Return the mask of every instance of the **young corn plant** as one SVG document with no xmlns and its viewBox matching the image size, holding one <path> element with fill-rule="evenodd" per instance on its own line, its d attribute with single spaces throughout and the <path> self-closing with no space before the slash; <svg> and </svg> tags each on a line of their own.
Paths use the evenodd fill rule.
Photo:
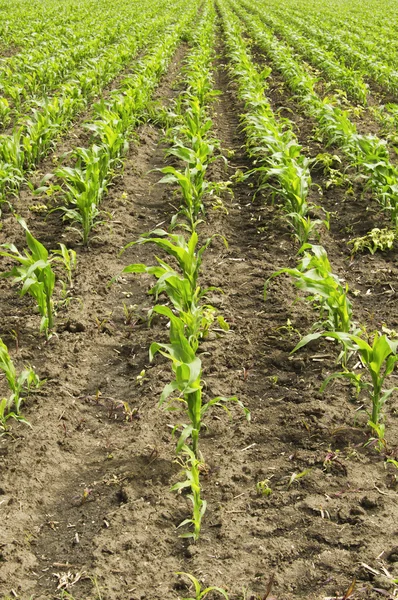
<svg viewBox="0 0 398 600">
<path fill-rule="evenodd" d="M 348 297 L 348 284 L 344 285 L 333 272 L 325 250 L 322 246 L 305 244 L 302 248 L 304 255 L 296 269 L 284 268 L 272 274 L 267 280 L 264 287 L 264 297 L 266 298 L 268 286 L 271 279 L 284 273 L 293 277 L 295 286 L 299 289 L 303 290 L 312 303 L 320 309 L 320 320 L 315 326 L 324 330 L 351 333 L 357 328 L 352 318 L 352 305 Z M 299 345 L 301 347 L 313 339 L 314 333 L 303 338 Z"/>
<path fill-rule="evenodd" d="M 192 439 L 192 449 L 196 457 L 200 458 L 198 444 L 200 431 L 202 427 L 204 417 L 210 408 L 214 406 L 222 407 L 231 402 L 237 403 L 242 409 L 247 419 L 250 420 L 250 414 L 247 408 L 235 397 L 216 397 L 208 401 L 203 400 L 203 389 L 201 380 L 202 370 L 202 364 L 200 358 L 195 355 L 196 350 L 191 345 L 185 334 L 185 324 L 183 320 L 175 315 L 167 306 L 154 306 L 154 311 L 168 317 L 170 321 L 170 343 L 166 344 L 153 342 L 150 347 L 150 360 L 159 352 L 171 361 L 175 379 L 164 387 L 159 403 L 160 406 L 167 401 L 169 410 L 173 410 L 182 405 L 189 420 L 189 424 L 177 424 L 173 430 L 182 429 L 176 448 L 178 454 L 189 437 Z M 196 332 L 192 337 L 196 340 L 200 334 Z"/>
<path fill-rule="evenodd" d="M 398 359 L 397 349 L 398 341 L 393 341 L 385 335 L 380 335 L 377 331 L 374 335 L 373 341 L 366 341 L 357 335 L 350 334 L 345 332 L 330 332 L 326 336 L 336 339 L 351 351 L 357 353 L 366 372 L 369 377 L 368 381 L 364 379 L 363 374 L 346 369 L 340 372 L 334 373 L 327 378 L 321 388 L 321 392 L 333 378 L 346 378 L 353 382 L 358 392 L 367 391 L 371 403 L 372 409 L 369 415 L 368 425 L 380 440 L 384 439 L 385 426 L 382 422 L 382 408 L 386 401 L 397 388 L 396 386 L 388 389 L 383 389 L 385 380 L 393 371 Z"/>
<path fill-rule="evenodd" d="M 181 124 L 177 121 L 167 134 L 173 139 L 178 139 L 176 135 L 177 134 L 189 141 L 192 147 L 198 139 L 207 139 L 208 135 L 213 123 L 206 110 L 200 102 L 199 98 L 189 92 L 185 92 L 180 100 L 180 104 L 176 108 L 177 115 L 181 115 Z M 216 147 L 218 147 L 219 141 L 211 139 Z M 214 96 L 219 94 L 214 91 Z"/>
<path fill-rule="evenodd" d="M 22 144 L 25 156 L 25 166 L 29 169 L 33 168 L 41 158 L 43 158 L 48 151 L 54 144 L 54 139 L 60 128 L 60 123 L 53 120 L 51 114 L 46 111 L 40 112 L 34 109 L 32 119 L 28 119 L 25 124 L 24 130 L 24 135 L 22 139 Z"/>
<path fill-rule="evenodd" d="M 29 424 L 26 420 L 20 413 L 21 405 L 24 399 L 23 396 L 28 393 L 31 388 L 40 386 L 41 381 L 32 368 L 26 368 L 18 375 L 14 364 L 9 354 L 7 347 L 0 337 L 0 368 L 4 373 L 11 393 L 8 398 L 2 398 L 0 402 L 0 431 L 7 432 L 7 421 L 11 418 L 24 423 Z"/>
<path fill-rule="evenodd" d="M 177 572 L 176 575 L 184 576 L 190 579 L 194 587 L 194 597 L 190 596 L 189 598 L 183 598 L 180 600 L 203 600 L 210 594 L 216 593 L 223 597 L 226 600 L 230 600 L 226 590 L 215 586 L 210 586 L 203 589 L 202 588 L 199 581 L 191 574 L 183 572 Z M 266 588 L 265 595 L 261 594 L 261 597 L 257 595 L 253 595 L 248 592 L 248 590 L 243 590 L 243 596 L 238 600 L 277 600 L 274 596 L 270 596 L 274 578 L 272 575 Z"/>
<path fill-rule="evenodd" d="M 18 174 L 22 177 L 25 160 L 25 154 L 23 146 L 22 132 L 22 128 L 20 128 L 11 133 L 13 134 L 8 136 L 4 135 L 0 135 L 0 158 L 5 164 L 12 165 Z"/>
<path fill-rule="evenodd" d="M 191 231 L 195 231 L 200 222 L 199 215 L 204 213 L 203 195 L 209 190 L 209 183 L 205 179 L 206 170 L 211 161 L 210 158 L 213 155 L 214 147 L 204 140 L 198 140 L 195 148 L 189 148 L 179 142 L 167 153 L 177 157 L 187 164 L 183 172 L 170 165 L 161 169 L 164 176 L 159 183 L 164 183 L 179 184 L 182 194 L 184 203 L 179 212 L 186 217 Z"/>
<path fill-rule="evenodd" d="M 77 262 L 77 258 L 76 251 L 69 249 L 62 243 L 59 243 L 60 249 L 52 251 L 52 259 L 53 261 L 61 263 L 67 273 L 68 282 L 70 287 L 72 284 L 72 279 L 73 273 L 76 268 Z"/>
<path fill-rule="evenodd" d="M 192 502 L 193 508 L 193 513 L 192 518 L 186 519 L 179 524 L 178 528 L 182 527 L 189 524 L 193 526 L 193 531 L 181 535 L 182 538 L 193 538 L 194 542 L 199 538 L 201 527 L 202 518 L 205 513 L 207 506 L 206 500 L 202 499 L 201 495 L 200 474 L 200 468 L 203 463 L 196 457 L 194 452 L 186 445 L 182 445 L 181 452 L 187 460 L 181 461 L 181 465 L 184 469 L 186 479 L 173 485 L 171 489 L 173 491 L 182 492 L 182 490 L 189 488 L 192 492 L 188 495 L 188 499 Z"/>
<path fill-rule="evenodd" d="M 78 148 L 75 152 L 77 163 L 75 167 L 63 167 L 56 170 L 55 174 L 64 184 L 67 190 L 66 195 L 69 205 L 59 207 L 53 210 L 61 210 L 64 214 L 64 219 L 80 226 L 71 228 L 77 230 L 81 236 L 84 246 L 88 245 L 90 232 L 101 223 L 99 219 L 102 214 L 99 206 L 102 198 L 106 192 L 110 177 L 111 161 L 105 149 L 100 146 L 94 145 L 89 149 Z"/>
<path fill-rule="evenodd" d="M 2 97 L 1 99 L 0 97 L 0 127 L 4 127 L 3 128 L 7 126 L 10 120 L 10 116 L 11 110 L 8 102 L 7 99 Z"/>
<path fill-rule="evenodd" d="M 194 586 L 195 597 L 185 598 L 181 600 L 203 600 L 208 594 L 212 592 L 216 592 L 220 594 L 226 600 L 230 600 L 225 590 L 218 587 L 212 586 L 206 588 L 202 590 L 201 586 L 198 580 L 192 575 L 188 573 L 182 572 L 177 572 L 176 575 L 184 576 L 190 579 Z"/>
<path fill-rule="evenodd" d="M 24 220 L 17 216 L 17 221 L 23 228 L 25 232 L 28 249 L 24 251 L 24 254 L 20 253 L 14 244 L 4 244 L 0 246 L 0 256 L 11 258 L 20 263 L 9 271 L 0 274 L 0 278 L 6 278 L 13 277 L 15 284 L 22 284 L 20 295 L 23 296 L 28 293 L 35 299 L 41 316 L 40 332 L 44 331 L 47 338 L 53 327 L 54 323 L 53 300 L 53 294 L 55 282 L 55 274 L 51 265 L 51 259 L 47 250 L 39 241 L 32 236 Z"/>
<path fill-rule="evenodd" d="M 126 138 L 126 133 L 131 123 L 131 114 L 123 114 L 124 119 L 116 112 L 109 109 L 101 103 L 96 107 L 96 112 L 100 118 L 84 126 L 90 130 L 95 138 L 97 138 L 108 153 L 111 159 L 116 161 L 126 154 L 128 147 L 128 142 Z"/>
<path fill-rule="evenodd" d="M 133 264 L 124 268 L 123 273 L 141 273 L 145 272 L 154 275 L 158 281 L 150 291 L 155 297 L 156 302 L 162 292 L 166 293 L 176 310 L 183 312 L 191 310 L 193 303 L 198 303 L 208 292 L 217 289 L 213 287 L 202 290 L 198 285 L 198 277 L 203 258 L 203 255 L 215 236 L 208 238 L 198 250 L 198 243 L 199 239 L 197 233 L 193 232 L 187 242 L 183 235 L 169 233 L 161 229 L 157 229 L 149 233 L 143 235 L 137 241 L 127 244 L 123 251 L 136 244 L 153 243 L 177 261 L 180 273 L 176 271 L 174 267 L 157 257 L 156 258 L 158 265 L 151 267 L 141 264 Z M 227 246 L 225 238 L 222 239 Z"/>
<path fill-rule="evenodd" d="M 0 217 L 1 215 L 1 205 L 7 203 L 7 196 L 10 194 L 16 195 L 23 180 L 22 172 L 19 169 L 8 163 L 0 163 Z M 9 206 L 11 204 L 8 202 Z"/>
</svg>

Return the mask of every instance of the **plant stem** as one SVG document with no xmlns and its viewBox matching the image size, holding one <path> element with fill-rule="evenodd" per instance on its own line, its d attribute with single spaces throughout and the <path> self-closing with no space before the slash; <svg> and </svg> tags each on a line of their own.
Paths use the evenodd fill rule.
<svg viewBox="0 0 398 600">
<path fill-rule="evenodd" d="M 198 389 L 191 393 L 187 395 L 188 413 L 193 427 L 192 436 L 192 449 L 194 453 L 196 458 L 198 458 L 198 446 L 199 434 L 201 426 L 201 413 L 202 399 L 201 397 L 202 391 L 200 386 Z"/>
<path fill-rule="evenodd" d="M 380 391 L 376 389 L 373 393 L 372 396 L 372 422 L 376 425 L 378 424 L 380 416 L 380 404 L 379 399 L 380 395 Z"/>
<path fill-rule="evenodd" d="M 52 305 L 52 301 L 51 297 L 47 294 L 46 300 L 47 308 L 48 324 L 47 331 L 52 330 L 54 322 L 53 316 Z"/>
</svg>

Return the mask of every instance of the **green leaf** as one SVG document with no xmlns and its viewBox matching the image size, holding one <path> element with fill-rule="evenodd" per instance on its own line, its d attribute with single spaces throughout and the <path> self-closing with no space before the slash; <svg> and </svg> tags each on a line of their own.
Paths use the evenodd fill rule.
<svg viewBox="0 0 398 600">
<path fill-rule="evenodd" d="M 312 341 L 318 339 L 324 335 L 322 332 L 320 333 L 315 333 L 309 334 L 302 338 L 299 342 L 291 352 L 290 354 L 294 353 L 298 350 Z"/>
<path fill-rule="evenodd" d="M 143 273 L 147 272 L 148 267 L 144 264 L 136 263 L 137 264 L 132 264 L 127 266 L 123 269 L 122 273 Z"/>
<path fill-rule="evenodd" d="M 183 430 L 178 440 L 176 447 L 176 453 L 178 454 L 182 449 L 185 444 L 186 440 L 190 437 L 194 429 L 192 425 L 187 425 Z"/>
</svg>

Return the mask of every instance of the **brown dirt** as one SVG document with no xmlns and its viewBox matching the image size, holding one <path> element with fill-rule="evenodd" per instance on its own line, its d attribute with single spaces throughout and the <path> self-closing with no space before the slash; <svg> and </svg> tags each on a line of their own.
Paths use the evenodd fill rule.
<svg viewBox="0 0 398 600">
<path fill-rule="evenodd" d="M 11 44 L 7 46 L 0 45 L 0 57 L 4 58 L 8 58 L 13 56 L 17 54 L 21 51 L 21 47 Z"/>
<path fill-rule="evenodd" d="M 153 248 L 135 245 L 118 259 L 119 248 L 162 222 L 169 223 L 175 201 L 172 191 L 157 184 L 165 156 L 160 131 L 150 124 L 139 129 L 139 143 L 129 150 L 123 180 L 116 181 L 104 205 L 114 215 L 109 229 L 103 227 L 87 252 L 81 251 L 72 233 L 64 230 L 55 215 L 46 222 L 26 208 L 32 201 L 26 192 L 17 208 L 28 220 L 32 231 L 51 249 L 61 240 L 78 248 L 78 267 L 70 304 L 58 310 L 56 335 L 47 344 L 37 334 L 38 318 L 28 298 L 19 299 L 8 281 L 1 281 L 0 335 L 9 346 L 18 365 L 30 362 L 47 382 L 24 408 L 33 429 L 14 424 L 11 435 L 0 439 L 1 506 L 3 526 L 0 535 L 0 594 L 15 594 L 22 600 L 60 598 L 59 580 L 64 573 L 81 579 L 69 589 L 76 600 L 96 599 L 93 577 L 107 600 L 185 598 L 189 592 L 174 572 L 189 571 L 205 583 L 228 588 L 231 600 L 242 600 L 242 588 L 262 598 L 272 577 L 272 595 L 279 600 L 318 600 L 343 594 L 357 577 L 355 598 L 369 598 L 392 597 L 394 586 L 382 570 L 384 566 L 397 578 L 397 481 L 392 465 L 384 468 L 382 455 L 366 443 L 363 416 L 357 414 L 358 403 L 349 387 L 336 382 L 323 396 L 317 391 L 326 374 L 334 369 L 335 349 L 325 343 L 291 356 L 290 351 L 315 318 L 307 304 L 299 302 L 288 278 L 274 280 L 266 304 L 262 299 L 263 280 L 279 267 L 294 265 L 296 248 L 280 210 L 263 197 L 252 202 L 253 189 L 246 183 L 235 188 L 234 198 L 224 200 L 228 215 L 209 206 L 202 236 L 218 232 L 228 238 L 229 250 L 216 240 L 207 253 L 201 282 L 222 287 L 224 294 L 210 297 L 231 325 L 230 333 L 212 335 L 201 347 L 207 396 L 237 394 L 253 413 L 250 426 L 235 409 L 232 420 L 218 411 L 208 417 L 201 445 L 209 469 L 203 476 L 203 493 L 208 502 L 201 539 L 195 545 L 178 537 L 177 524 L 190 513 L 187 501 L 169 490 L 179 476 L 170 428 L 179 418 L 156 407 L 159 394 L 170 375 L 168 365 L 160 359 L 149 365 L 148 350 L 150 341 L 164 339 L 164 323 L 155 320 L 150 330 L 142 318 L 152 303 L 146 294 L 150 281 L 147 277 L 127 276 L 109 289 L 106 284 L 127 263 L 153 261 Z M 373 322 L 395 326 L 394 306 L 376 294 L 396 286 L 395 252 L 385 257 L 360 257 L 350 265 L 340 228 L 350 214 L 360 221 L 366 213 L 361 203 L 347 202 L 324 241 L 332 261 L 362 293 L 354 300 L 358 320 L 373 314 Z M 223 92 L 215 107 L 214 127 L 224 147 L 235 152 L 226 172 L 220 162 L 212 166 L 212 176 L 223 179 L 247 164 L 238 120 L 240 108 L 224 70 L 218 62 L 216 84 Z M 398 406 L 394 398 L 386 405 L 389 452 L 397 460 Z M 20 248 L 24 241 L 12 218 L 4 218 L 0 241 L 13 240 Z M 137 321 L 126 326 L 121 303 L 137 305 Z M 164 81 L 159 96 L 167 101 L 180 60 Z M 267 478 L 273 494 L 264 497 L 256 492 L 256 483 Z M 123 401 L 132 409 L 131 420 L 123 413 Z M 321 199 L 332 204 L 337 200 L 332 192 Z M 136 379 L 143 368 L 147 371 L 142 386 Z M 307 474 L 288 485 L 293 473 Z M 11 331 L 18 331 L 18 349 Z"/>
</svg>

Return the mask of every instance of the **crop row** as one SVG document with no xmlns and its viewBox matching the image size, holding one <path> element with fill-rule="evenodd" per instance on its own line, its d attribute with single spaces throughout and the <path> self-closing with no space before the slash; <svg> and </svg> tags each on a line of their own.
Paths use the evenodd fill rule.
<svg viewBox="0 0 398 600">
<path fill-rule="evenodd" d="M 249 420 L 250 413 L 236 397 L 224 397 L 206 398 L 202 379 L 203 371 L 202 361 L 198 354 L 201 341 L 206 338 L 214 322 L 226 329 L 228 325 L 214 307 L 206 302 L 206 295 L 215 288 L 202 288 L 200 272 L 204 254 L 216 235 L 208 238 L 200 245 L 197 230 L 204 215 L 204 196 L 210 194 L 214 184 L 207 179 L 207 167 L 215 158 L 214 152 L 218 145 L 211 132 L 212 125 L 209 110 L 216 93 L 213 87 L 212 71 L 214 58 L 215 26 L 216 15 L 212 2 L 206 2 L 198 27 L 193 37 L 193 47 L 184 62 L 183 72 L 185 87 L 169 113 L 173 127 L 166 130 L 166 138 L 172 147 L 166 152 L 168 156 L 176 157 L 182 164 L 182 168 L 168 166 L 160 170 L 166 175 L 160 182 L 177 185 L 181 195 L 181 208 L 172 220 L 172 230 L 180 228 L 187 234 L 174 234 L 161 229 L 150 232 L 128 246 L 150 243 L 155 245 L 176 261 L 178 269 L 171 263 L 156 257 L 157 265 L 132 264 L 126 267 L 122 273 L 148 273 L 155 277 L 156 283 L 150 291 L 158 302 L 159 297 L 166 300 L 166 305 L 157 303 L 151 311 L 167 318 L 169 331 L 169 343 L 152 342 L 150 349 L 151 360 L 158 352 L 171 362 L 174 379 L 164 387 L 159 404 L 166 406 L 168 410 L 183 410 L 186 421 L 174 427 L 174 431 L 179 433 L 176 449 L 184 475 L 184 480 L 175 484 L 171 489 L 180 492 L 187 488 L 193 508 L 192 517 L 184 520 L 178 527 L 192 525 L 192 530 L 181 535 L 197 540 L 200 534 L 202 518 L 206 510 L 206 500 L 202 498 L 201 477 L 204 461 L 200 448 L 200 434 L 205 416 L 212 407 L 225 407 L 232 402 L 239 405 Z"/>
<path fill-rule="evenodd" d="M 243 20 L 250 34 L 274 66 L 282 75 L 288 86 L 295 95 L 305 113 L 314 119 L 317 123 L 317 133 L 326 145 L 334 145 L 340 148 L 346 156 L 350 164 L 358 169 L 365 183 L 365 188 L 371 190 L 396 227 L 398 223 L 398 171 L 396 166 L 391 162 L 386 141 L 370 134 L 362 135 L 358 133 L 355 125 L 350 119 L 347 111 L 342 109 L 331 97 L 322 99 L 316 91 L 316 80 L 297 60 L 287 45 L 281 42 L 267 29 L 262 20 L 233 1 L 231 4 L 236 12 Z"/>
<path fill-rule="evenodd" d="M 373 336 L 369 336 L 364 326 L 360 326 L 354 319 L 352 306 L 348 295 L 349 289 L 332 270 L 325 248 L 317 244 L 310 243 L 315 231 L 315 224 L 308 212 L 306 200 L 311 180 L 308 169 L 308 163 L 301 153 L 301 148 L 290 128 L 276 119 L 264 94 L 269 68 L 259 71 L 255 68 L 245 40 L 242 35 L 242 26 L 231 10 L 230 5 L 248 23 L 243 12 L 231 1 L 217 0 L 222 16 L 228 55 L 231 61 L 231 71 L 238 84 L 238 93 L 245 106 L 245 112 L 242 117 L 247 137 L 249 152 L 260 165 L 256 170 L 260 175 L 260 189 L 267 188 L 282 199 L 288 220 L 300 245 L 298 266 L 294 269 L 284 268 L 272 275 L 264 286 L 266 294 L 270 279 L 284 273 L 292 277 L 296 285 L 320 313 L 320 317 L 313 326 L 312 331 L 299 342 L 294 350 L 298 350 L 310 342 L 323 337 L 338 341 L 341 345 L 340 360 L 343 370 L 328 377 L 322 389 L 335 377 L 344 377 L 352 381 L 358 391 L 367 391 L 371 406 L 368 425 L 380 444 L 384 444 L 384 426 L 381 413 L 382 407 L 395 388 L 384 390 L 383 385 L 386 378 L 391 374 L 398 359 L 398 342 L 376 332 Z M 357 354 L 370 379 L 363 378 L 363 373 L 350 366 L 350 359 Z M 298 206 L 305 206 L 306 235 L 303 240 L 303 219 L 297 219 L 296 212 Z M 258 43 L 262 39 L 251 26 L 256 21 L 250 20 L 249 31 L 255 33 L 254 38 Z"/>
<path fill-rule="evenodd" d="M 396 94 L 398 90 L 398 73 L 395 67 L 385 63 L 385 58 L 378 58 L 374 53 L 370 53 L 357 49 L 353 44 L 351 35 L 347 39 L 338 33 L 329 31 L 328 25 L 323 21 L 311 20 L 305 15 L 296 16 L 289 13 L 288 20 L 301 32 L 312 40 L 318 42 L 322 48 L 324 48 L 335 56 L 336 60 L 359 72 L 365 80 L 375 82 L 391 93 Z M 274 7 L 275 13 L 282 18 L 285 14 L 282 9 Z M 396 65 L 396 56 L 394 50 L 391 51 L 393 55 L 388 62 Z"/>
<path fill-rule="evenodd" d="M 165 14 L 156 17 L 152 16 L 159 8 L 148 8 L 148 15 L 122 38 L 118 44 L 110 46 L 98 61 L 89 61 L 84 69 L 78 70 L 73 78 L 62 85 L 57 95 L 44 101 L 41 106 L 33 111 L 33 115 L 10 134 L 0 136 L 0 203 L 10 193 L 17 193 L 27 173 L 42 159 L 53 146 L 60 133 L 68 128 L 76 115 L 84 109 L 124 67 L 130 63 L 139 50 L 154 43 L 159 33 L 171 22 L 175 20 L 170 10 L 170 5 L 166 5 Z"/>
<path fill-rule="evenodd" d="M 380 19 L 384 14 L 375 14 L 376 5 L 370 12 L 366 5 L 362 5 L 360 11 L 351 15 L 346 12 L 344 4 L 332 9 L 322 4 L 322 10 L 315 3 L 306 3 L 299 12 L 292 4 L 286 2 L 283 7 L 279 4 L 271 9 L 288 11 L 290 17 L 301 17 L 305 13 L 307 21 L 327 30 L 331 36 L 335 36 L 364 54 L 374 55 L 379 61 L 386 62 L 394 67 L 396 63 L 396 58 L 398 47 L 393 17 L 387 21 Z M 390 14 L 396 9 L 391 6 L 389 10 Z"/>
<path fill-rule="evenodd" d="M 268 95 L 271 67 L 256 64 L 250 49 L 254 43 L 280 72 L 305 112 L 318 123 L 318 132 L 326 144 L 340 147 L 398 226 L 398 172 L 388 154 L 385 142 L 374 136 L 361 136 L 335 98 L 322 99 L 316 91 L 316 80 L 289 48 L 296 45 L 334 79 L 340 78 L 348 88 L 353 80 L 352 94 L 365 104 L 367 88 L 360 76 L 336 62 L 334 58 L 272 17 L 259 18 L 259 10 L 243 0 L 206 0 L 202 5 L 166 2 L 160 15 L 151 3 L 139 24 L 127 33 L 129 19 L 123 22 L 127 34 L 106 48 L 95 66 L 91 62 L 79 79 L 61 86 L 63 92 L 50 99 L 11 135 L 0 136 L 0 154 L 3 176 L 0 186 L 3 196 L 18 191 L 25 176 L 53 146 L 57 135 L 68 127 L 74 118 L 141 49 L 142 56 L 115 89 L 92 105 L 90 115 L 82 126 L 91 133 L 88 146 L 73 148 L 66 163 L 47 176 L 36 193 L 54 196 L 55 208 L 88 246 L 94 230 L 104 221 L 103 201 L 113 180 L 121 174 L 133 130 L 149 115 L 164 126 L 168 165 L 160 169 L 163 183 L 177 188 L 181 203 L 168 228 L 146 232 L 123 248 L 123 253 L 149 243 L 164 254 L 150 265 L 134 262 L 124 267 L 121 275 L 149 273 L 156 281 L 149 292 L 154 299 L 148 322 L 157 314 L 164 326 L 159 339 L 149 346 L 150 361 L 160 354 L 170 362 L 172 376 L 160 395 L 159 406 L 183 415 L 174 426 L 177 459 L 182 468 L 183 478 L 171 487 L 176 492 L 188 491 L 193 513 L 178 526 L 190 528 L 181 535 L 198 540 L 207 503 L 203 496 L 201 474 L 205 466 L 201 448 L 201 433 L 206 415 L 216 406 L 229 410 L 235 404 L 249 420 L 250 413 L 236 396 L 207 397 L 200 346 L 215 325 L 227 331 L 228 325 L 221 314 L 205 298 L 215 287 L 203 288 L 202 265 L 209 247 L 219 236 L 215 234 L 202 241 L 198 232 L 206 216 L 206 204 L 230 186 L 230 182 L 209 181 L 209 166 L 216 160 L 225 160 L 213 129 L 212 104 L 218 93 L 214 88 L 215 46 L 219 13 L 228 70 L 243 108 L 241 120 L 246 139 L 246 149 L 253 167 L 240 178 L 257 177 L 257 190 L 281 201 L 286 218 L 299 246 L 297 268 L 282 268 L 265 282 L 265 300 L 273 277 L 288 274 L 317 312 L 316 322 L 293 351 L 322 338 L 339 347 L 339 371 L 326 378 L 323 388 L 335 377 L 347 378 L 367 399 L 368 427 L 380 450 L 386 445 L 382 408 L 395 389 L 383 389 L 398 360 L 398 342 L 379 332 L 369 335 L 364 325 L 356 322 L 347 284 L 334 273 L 325 248 L 316 242 L 328 223 L 328 214 L 309 200 L 312 183 L 309 161 L 294 132 L 292 123 L 275 113 Z M 26 247 L 22 252 L 11 243 L 0 246 L 0 254 L 13 266 L 0 276 L 12 279 L 20 294 L 33 296 L 41 317 L 40 330 L 49 339 L 55 328 L 56 306 L 54 295 L 58 277 L 54 264 L 62 266 L 69 286 L 78 255 L 61 243 L 59 250 L 50 252 L 33 236 L 24 220 L 15 215 L 17 224 L 25 231 Z M 27 423 L 21 412 L 24 396 L 41 383 L 34 370 L 28 367 L 18 374 L 6 346 L 0 339 L 0 368 L 5 374 L 10 394 L 0 402 L 0 428 L 7 433 L 10 418 Z M 190 41 L 182 72 L 183 89 L 170 108 L 154 108 L 153 95 L 182 39 Z M 227 599 L 226 591 L 214 588 L 201 591 L 199 583 L 192 577 L 198 600 L 214 589 Z M 288 45 L 276 39 L 272 27 L 286 37 Z"/>
<path fill-rule="evenodd" d="M 39 45 L 28 51 L 3 60 L 0 64 L 0 89 L 4 95 L 0 103 L 0 126 L 7 127 L 10 123 L 12 118 L 16 118 L 20 121 L 23 115 L 27 113 L 38 104 L 48 98 L 51 92 L 55 95 L 62 93 L 60 86 L 66 80 L 72 81 L 77 78 L 80 70 L 84 70 L 91 62 L 91 66 L 100 59 L 108 46 L 119 44 L 126 34 L 132 27 L 136 28 L 136 15 L 133 9 L 135 5 L 130 6 L 130 12 L 125 12 L 122 6 L 123 18 L 108 9 L 98 13 L 97 20 L 93 21 L 89 12 L 85 12 L 85 17 L 72 32 L 67 31 L 65 35 L 60 35 L 58 39 L 59 48 L 54 46 L 51 30 L 46 32 L 47 38 Z"/>
</svg>

